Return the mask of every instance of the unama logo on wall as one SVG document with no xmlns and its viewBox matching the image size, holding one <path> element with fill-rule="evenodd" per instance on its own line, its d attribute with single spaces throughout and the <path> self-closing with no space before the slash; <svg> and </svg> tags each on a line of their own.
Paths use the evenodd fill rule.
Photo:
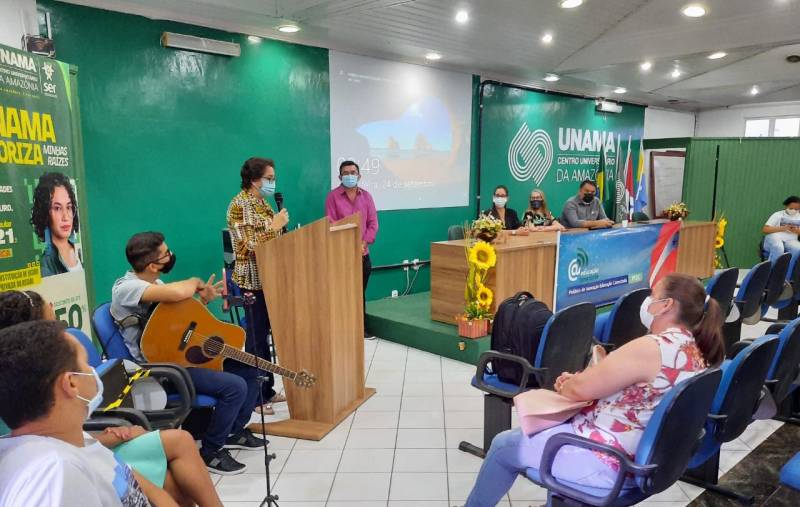
<svg viewBox="0 0 800 507">
<path fill-rule="evenodd" d="M 614 142 L 617 137 L 613 132 L 595 130 L 558 127 L 558 152 L 555 152 L 551 137 L 544 129 L 531 130 L 525 121 L 510 142 L 508 150 L 508 167 L 515 180 L 522 182 L 532 180 L 540 186 L 555 164 L 556 170 L 556 183 L 567 182 L 577 182 L 587 179 L 594 179 L 599 163 L 600 150 L 606 154 L 606 167 L 615 167 L 617 147 Z"/>
<path fill-rule="evenodd" d="M 550 137 L 544 130 L 538 129 L 531 133 L 527 123 L 523 123 L 511 142 L 508 152 L 508 163 L 512 176 L 517 180 L 522 182 L 532 179 L 538 186 L 542 182 L 552 166 L 553 156 L 553 145 Z"/>
</svg>

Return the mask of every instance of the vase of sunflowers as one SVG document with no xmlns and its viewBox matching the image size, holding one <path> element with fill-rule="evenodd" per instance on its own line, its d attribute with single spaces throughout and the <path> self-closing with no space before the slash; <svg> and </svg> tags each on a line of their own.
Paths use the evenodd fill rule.
<svg viewBox="0 0 800 507">
<path fill-rule="evenodd" d="M 485 284 L 488 272 L 496 263 L 496 253 L 494 247 L 487 242 L 478 240 L 472 244 L 468 242 L 465 248 L 468 270 L 465 288 L 465 306 L 464 313 L 456 317 L 460 336 L 468 338 L 477 338 L 487 335 L 489 331 L 489 325 L 492 318 L 491 306 L 493 299 L 493 292 Z"/>
<path fill-rule="evenodd" d="M 674 202 L 662 212 L 669 220 L 673 221 L 682 220 L 688 216 L 689 211 L 685 203 L 681 202 Z"/>
<path fill-rule="evenodd" d="M 471 237 L 487 243 L 492 243 L 499 235 L 503 228 L 503 222 L 487 214 L 483 214 L 473 221 L 469 229 L 471 232 Z"/>
<path fill-rule="evenodd" d="M 715 249 L 714 266 L 717 270 L 728 266 L 729 265 L 724 246 L 725 246 L 725 233 L 728 222 L 723 213 L 720 218 L 716 222 Z"/>
</svg>

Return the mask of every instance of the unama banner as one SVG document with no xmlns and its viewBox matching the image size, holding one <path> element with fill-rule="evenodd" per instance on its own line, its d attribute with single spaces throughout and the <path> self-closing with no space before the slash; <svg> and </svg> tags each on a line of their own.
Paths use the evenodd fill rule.
<svg viewBox="0 0 800 507">
<path fill-rule="evenodd" d="M 521 217 L 529 205 L 529 194 L 537 187 L 545 192 L 549 209 L 558 218 L 565 201 L 577 193 L 579 183 L 585 179 L 595 179 L 602 152 L 605 156 L 605 175 L 607 190 L 621 186 L 624 192 L 624 179 L 618 178 L 630 146 L 632 160 L 637 160 L 639 143 L 643 134 L 644 107 L 625 104 L 621 113 L 604 113 L 595 111 L 595 100 L 528 90 L 497 84 L 488 83 L 484 85 L 481 128 L 480 187 L 481 207 L 484 211 L 492 206 L 491 197 L 496 186 L 502 184 L 509 188 L 510 199 L 507 205 L 517 211 Z"/>
<path fill-rule="evenodd" d="M 590 302 L 598 306 L 611 303 L 623 295 L 635 289 L 653 287 L 661 278 L 676 270 L 679 235 L 681 223 L 677 221 L 661 223 L 636 225 L 626 228 L 617 228 L 579 233 L 560 234 L 557 257 L 557 271 L 554 304 L 557 310 L 579 303 Z"/>
<path fill-rule="evenodd" d="M 0 45 L 0 290 L 34 290 L 43 295 L 53 306 L 57 317 L 71 326 L 90 332 L 89 310 L 81 233 L 86 228 L 85 217 L 80 211 L 85 210 L 82 156 L 75 69 L 64 63 Z"/>
</svg>

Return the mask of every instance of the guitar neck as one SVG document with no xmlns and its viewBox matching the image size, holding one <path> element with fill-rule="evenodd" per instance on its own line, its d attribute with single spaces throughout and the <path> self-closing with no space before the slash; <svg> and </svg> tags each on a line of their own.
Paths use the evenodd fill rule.
<svg viewBox="0 0 800 507">
<path fill-rule="evenodd" d="M 240 350 L 227 345 L 224 345 L 221 355 L 264 371 L 267 371 L 287 378 L 293 381 L 297 376 L 297 372 L 279 366 L 273 363 L 260 358 L 252 354 Z"/>
</svg>

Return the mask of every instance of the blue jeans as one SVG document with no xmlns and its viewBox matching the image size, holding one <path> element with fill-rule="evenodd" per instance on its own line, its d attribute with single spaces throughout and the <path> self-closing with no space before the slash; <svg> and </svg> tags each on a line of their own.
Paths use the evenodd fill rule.
<svg viewBox="0 0 800 507">
<path fill-rule="evenodd" d="M 264 294 L 262 290 L 253 291 L 243 289 L 242 293 L 246 296 L 255 298 L 253 303 L 244 305 L 246 323 L 245 324 L 246 336 L 245 351 L 265 360 L 272 362 L 272 357 L 269 346 L 268 337 L 270 325 Z M 273 373 L 259 370 L 259 374 L 265 378 L 263 385 L 263 399 L 266 404 L 275 396 Z M 261 401 L 257 396 L 255 403 Z"/>
<path fill-rule="evenodd" d="M 773 233 L 764 237 L 764 248 L 768 255 L 768 260 L 774 263 L 779 256 L 786 252 L 793 254 L 799 250 L 800 250 L 800 241 L 796 240 L 784 241 L 778 238 L 777 239 Z"/>
<path fill-rule="evenodd" d="M 257 371 L 253 368 L 240 363 L 236 363 L 231 360 L 226 360 L 224 364 L 225 372 L 195 367 L 187 368 L 197 393 L 207 395 L 217 399 L 217 403 L 202 442 L 202 449 L 204 453 L 215 452 L 224 446 L 226 440 L 229 435 L 241 432 L 249 421 L 258 393 Z"/>
<path fill-rule="evenodd" d="M 553 435 L 559 433 L 573 433 L 571 423 L 565 423 L 528 437 L 519 428 L 505 431 L 497 435 L 493 440 L 472 490 L 464 507 L 486 507 L 495 506 L 510 489 L 519 474 L 530 468 L 538 469 L 546 442 Z M 611 488 L 616 480 L 617 472 L 602 462 L 590 451 L 572 446 L 561 447 L 551 469 L 555 478 L 594 487 Z"/>
</svg>

